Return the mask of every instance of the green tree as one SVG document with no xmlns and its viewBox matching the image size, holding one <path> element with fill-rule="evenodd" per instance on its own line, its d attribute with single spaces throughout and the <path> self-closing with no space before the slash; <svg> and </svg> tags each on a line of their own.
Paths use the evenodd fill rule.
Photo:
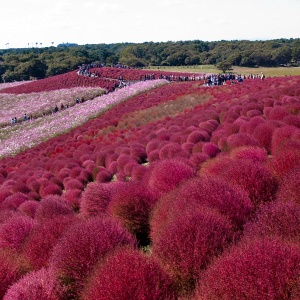
<svg viewBox="0 0 300 300">
<path fill-rule="evenodd" d="M 228 61 L 220 61 L 222 62 L 218 62 L 216 65 L 217 69 L 221 70 L 224 74 L 227 70 L 232 70 L 232 63 Z"/>
</svg>

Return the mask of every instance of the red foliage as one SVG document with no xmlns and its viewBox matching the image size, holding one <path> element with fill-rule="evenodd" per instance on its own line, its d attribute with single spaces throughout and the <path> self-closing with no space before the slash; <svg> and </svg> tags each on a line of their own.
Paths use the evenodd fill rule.
<svg viewBox="0 0 300 300">
<path fill-rule="evenodd" d="M 213 176 L 219 176 L 231 183 L 239 186 L 247 192 L 253 204 L 257 206 L 264 202 L 273 200 L 277 191 L 278 184 L 276 179 L 272 175 L 265 165 L 248 159 L 232 159 L 227 156 L 219 156 L 215 159 L 203 164 L 198 174 L 205 174 Z"/>
<path fill-rule="evenodd" d="M 207 132 L 206 130 L 202 129 L 197 129 L 189 134 L 187 138 L 187 142 L 195 143 L 204 141 L 202 142 L 208 141 L 210 140 L 210 136 Z"/>
<path fill-rule="evenodd" d="M 11 217 L 7 221 L 0 225 L 0 248 L 10 248 L 15 250 L 19 250 L 30 233 L 33 230 L 35 223 L 30 217 L 24 216 L 20 216 L 16 215 Z"/>
<path fill-rule="evenodd" d="M 6 197 L 5 200 L 0 203 L 0 209 L 9 209 L 16 210 L 19 206 L 20 205 L 28 200 L 28 196 L 27 195 L 20 192 L 18 192 L 16 193 Z"/>
<path fill-rule="evenodd" d="M 79 221 L 71 225 L 54 248 L 49 261 L 51 267 L 53 267 L 61 283 L 68 289 L 67 296 L 72 297 L 76 296 L 82 289 L 86 280 L 91 274 L 95 266 L 111 251 L 122 246 L 135 246 L 135 240 L 130 234 L 120 227 L 118 223 L 107 217 L 96 217 L 83 221 Z"/>
<path fill-rule="evenodd" d="M 152 196 L 148 190 L 146 186 L 138 182 L 126 182 L 122 184 L 118 184 L 112 193 L 111 200 L 108 205 L 107 210 L 108 214 L 112 216 L 117 219 L 120 223 L 125 228 L 134 235 L 135 235 L 140 245 L 147 245 L 149 241 L 149 216 L 154 204 L 154 200 Z"/>
<path fill-rule="evenodd" d="M 3 299 L 4 296 L 9 287 L 20 278 L 29 271 L 29 267 L 25 260 L 18 254 L 11 250 L 7 249 L 0 249 L 0 262 L 1 260 L 0 269 L 0 299 Z"/>
<path fill-rule="evenodd" d="M 40 201 L 40 204 L 36 211 L 35 217 L 37 220 L 41 220 L 46 218 L 48 219 L 59 216 L 70 215 L 74 214 L 71 205 L 66 202 L 62 200 L 60 196 L 52 195 L 46 197 Z"/>
<path fill-rule="evenodd" d="M 277 201 L 268 203 L 261 207 L 261 208 L 250 222 L 245 225 L 244 236 L 248 238 L 265 237 L 275 237 L 280 238 L 288 242 L 294 242 L 300 244 L 300 207 L 297 203 L 293 202 L 286 202 Z"/>
<path fill-rule="evenodd" d="M 93 216 L 105 213 L 108 205 L 111 200 L 111 195 L 114 190 L 120 183 L 113 182 L 109 183 L 101 183 L 95 182 L 89 184 L 83 192 L 82 194 L 80 208 L 80 213 L 83 218 L 87 218 Z"/>
<path fill-rule="evenodd" d="M 22 252 L 24 256 L 31 265 L 35 271 L 43 267 L 48 267 L 48 261 L 52 250 L 57 243 L 58 243 L 59 239 L 71 224 L 77 220 L 74 216 L 60 216 L 49 219 L 44 219 L 37 223 L 33 229 L 28 236 L 22 248 Z"/>
<path fill-rule="evenodd" d="M 39 202 L 34 200 L 28 200 L 19 205 L 18 210 L 19 211 L 28 216 L 32 218 L 36 217 L 35 216 L 36 211 L 39 205 Z"/>
<path fill-rule="evenodd" d="M 183 150 L 179 144 L 174 142 L 169 142 L 161 147 L 159 151 L 159 159 L 163 160 L 164 159 L 172 159 L 178 157 L 182 157 L 186 158 L 190 155 L 189 154 L 188 152 Z"/>
<path fill-rule="evenodd" d="M 300 249 L 299 245 L 282 243 L 282 241 L 272 240 L 267 239 L 263 240 L 256 239 L 232 248 L 230 252 L 217 259 L 214 263 L 210 265 L 201 277 L 197 290 L 195 299 L 212 299 L 216 300 L 241 299 L 254 299 L 258 300 L 273 299 L 299 299 L 300 295 L 299 282 Z"/>
<path fill-rule="evenodd" d="M 299 191 L 300 181 L 300 165 L 297 165 L 293 168 L 283 177 L 279 184 L 278 191 L 276 196 L 277 200 L 286 202 L 291 201 L 300 204 L 300 195 Z"/>
<path fill-rule="evenodd" d="M 150 189 L 154 192 L 159 196 L 173 189 L 185 180 L 194 176 L 195 172 L 191 166 L 184 160 L 180 159 L 169 159 L 165 160 L 159 161 L 151 164 L 149 169 L 145 177 L 147 183 Z"/>
<path fill-rule="evenodd" d="M 42 189 L 40 193 L 40 196 L 43 198 L 50 195 L 61 195 L 62 193 L 62 189 L 59 185 L 52 183 L 50 183 Z"/>
<path fill-rule="evenodd" d="M 29 300 L 27 299 L 36 300 L 61 300 L 63 296 L 63 290 L 56 279 L 54 274 L 52 270 L 43 268 L 37 271 L 33 271 L 27 274 L 9 287 L 3 299 L 4 300 Z"/>
<path fill-rule="evenodd" d="M 227 139 L 227 144 L 230 149 L 231 150 L 238 147 L 245 146 L 259 146 L 259 144 L 251 135 L 244 133 L 237 133 L 230 135 Z"/>
<path fill-rule="evenodd" d="M 199 209 L 195 210 L 192 208 L 184 210 L 182 214 L 178 214 L 173 219 L 160 233 L 153 241 L 153 253 L 167 269 L 177 282 L 180 289 L 190 291 L 193 287 L 199 275 L 200 270 L 206 267 L 211 259 L 215 256 L 220 254 L 230 243 L 234 236 L 234 231 L 232 226 L 227 218 L 216 212 L 207 208 Z"/>
<path fill-rule="evenodd" d="M 168 276 L 153 258 L 147 256 L 137 251 L 126 249 L 109 256 L 102 265 L 97 268 L 89 280 L 86 287 L 83 292 L 82 299 L 85 300 L 105 300 L 109 299 L 120 300 L 136 299 L 143 300 L 168 300 L 177 299 L 176 291 L 174 284 Z"/>
</svg>

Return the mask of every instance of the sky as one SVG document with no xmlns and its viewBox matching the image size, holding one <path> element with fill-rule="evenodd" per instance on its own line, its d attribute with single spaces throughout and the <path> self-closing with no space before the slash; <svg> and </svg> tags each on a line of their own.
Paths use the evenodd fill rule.
<svg viewBox="0 0 300 300">
<path fill-rule="evenodd" d="M 153 0 L 149 1 L 127 0 L 2 0 L 0 22 L 0 49 L 56 46 L 63 43 L 76 43 L 80 45 L 89 44 L 132 43 L 198 40 L 207 41 L 232 40 L 266 40 L 284 38 L 300 38 L 300 0 L 212 0 L 208 1 L 200 0 Z"/>
</svg>

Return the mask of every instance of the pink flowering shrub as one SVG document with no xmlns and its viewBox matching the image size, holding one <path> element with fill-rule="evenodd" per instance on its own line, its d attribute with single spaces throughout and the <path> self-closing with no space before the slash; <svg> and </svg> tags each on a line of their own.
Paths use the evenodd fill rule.
<svg viewBox="0 0 300 300">
<path fill-rule="evenodd" d="M 160 234 L 153 241 L 152 251 L 154 256 L 158 258 L 161 263 L 166 267 L 168 271 L 177 282 L 178 286 L 182 292 L 190 292 L 193 288 L 195 283 L 199 278 L 199 272 L 208 265 L 210 260 L 215 256 L 221 254 L 224 249 L 230 244 L 234 236 L 234 230 L 229 220 L 224 216 L 208 208 L 198 209 L 191 208 L 183 211 L 182 214 L 178 214 L 173 218 L 172 222 L 168 223 L 165 228 L 161 230 Z"/>
<path fill-rule="evenodd" d="M 14 251 L 10 249 L 0 249 L 0 299 L 3 299 L 4 295 L 11 285 L 28 272 L 30 268 L 25 259 Z"/>
<path fill-rule="evenodd" d="M 111 200 L 108 205 L 107 209 L 107 213 L 112 216 L 120 222 L 120 224 L 135 236 L 136 236 L 137 240 L 140 245 L 147 245 L 149 242 L 149 216 L 154 204 L 154 199 L 152 195 L 148 190 L 147 187 L 140 183 L 136 182 L 124 182 L 126 183 L 117 185 L 111 195 Z"/>
<path fill-rule="evenodd" d="M 53 249 L 49 262 L 49 266 L 53 268 L 57 277 L 59 278 L 61 284 L 67 288 L 66 297 L 76 297 L 83 287 L 87 278 L 91 275 L 94 267 L 103 260 L 103 259 L 109 252 L 114 250 L 118 247 L 125 246 L 130 246 L 134 247 L 136 244 L 135 239 L 115 221 L 107 217 L 95 217 L 84 221 L 79 221 L 70 226 Z"/>
<path fill-rule="evenodd" d="M 108 256 L 103 263 L 98 267 L 95 270 L 88 281 L 80 299 L 87 300 L 104 300 L 108 299 L 121 300 L 135 299 L 154 300 L 168 300 L 177 299 L 175 285 L 165 272 L 153 258 L 147 256 L 142 253 L 135 250 L 125 249 Z"/>
<path fill-rule="evenodd" d="M 43 268 L 41 270 L 35 271 L 30 272 L 10 286 L 5 295 L 3 300 L 25 300 L 29 299 L 34 300 L 61 300 L 64 292 L 62 288 L 59 284 L 55 277 L 52 270 Z"/>
<path fill-rule="evenodd" d="M 298 299 L 300 296 L 299 282 L 300 262 L 300 246 L 295 244 L 287 243 L 274 239 L 255 239 L 234 247 L 228 252 L 214 261 L 202 275 L 196 290 L 196 295 L 194 299 L 212 299 L 216 300 L 239 299 L 255 299 L 259 300 L 272 299 Z"/>
</svg>

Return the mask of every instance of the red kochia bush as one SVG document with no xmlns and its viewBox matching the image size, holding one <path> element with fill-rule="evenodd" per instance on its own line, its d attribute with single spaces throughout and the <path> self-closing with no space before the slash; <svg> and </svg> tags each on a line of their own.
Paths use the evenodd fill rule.
<svg viewBox="0 0 300 300">
<path fill-rule="evenodd" d="M 207 269 L 201 276 L 195 299 L 225 300 L 232 299 L 240 299 L 271 300 L 280 299 L 284 300 L 300 298 L 300 290 L 299 286 L 300 282 L 300 246 L 298 245 L 285 243 L 274 239 L 257 239 L 250 242 L 242 244 L 233 248 L 229 253 L 220 257 L 212 264 Z"/>
<path fill-rule="evenodd" d="M 208 208 L 196 209 L 190 208 L 173 218 L 172 222 L 168 223 L 165 228 L 161 230 L 160 234 L 153 241 L 153 253 L 167 269 L 175 280 L 177 280 L 178 287 L 183 291 L 189 291 L 194 288 L 195 281 L 199 279 L 198 275 L 201 269 L 205 268 L 211 259 L 222 252 L 230 243 L 234 236 L 234 232 L 233 227 L 228 219 L 224 216 Z"/>
<path fill-rule="evenodd" d="M 111 200 L 111 195 L 113 191 L 117 186 L 123 183 L 116 182 L 104 183 L 93 182 L 88 184 L 86 188 L 82 194 L 80 208 L 80 213 L 82 217 L 86 218 L 104 213 L 106 210 L 108 205 Z"/>
<path fill-rule="evenodd" d="M 20 192 L 15 193 L 7 197 L 6 198 L 5 200 L 0 203 L 0 209 L 9 209 L 16 210 L 19 206 L 21 204 L 27 201 L 28 200 L 28 196 L 27 195 Z"/>
<path fill-rule="evenodd" d="M 286 201 L 284 202 L 291 201 L 300 204 L 300 195 L 299 191 L 300 181 L 300 165 L 297 165 L 289 172 L 283 177 L 279 184 L 278 191 L 276 196 L 277 200 L 282 201 Z"/>
<path fill-rule="evenodd" d="M 28 200 L 24 202 L 18 207 L 18 211 L 22 212 L 21 213 L 26 215 L 32 218 L 34 218 L 37 209 L 40 204 L 38 201 L 32 200 Z"/>
<path fill-rule="evenodd" d="M 56 279 L 52 270 L 43 268 L 39 270 L 31 272 L 27 274 L 11 286 L 9 288 L 3 299 L 4 300 L 57 300 L 61 300 L 63 295 L 63 290 Z"/>
<path fill-rule="evenodd" d="M 273 201 L 262 206 L 253 219 L 245 225 L 244 236 L 248 238 L 263 237 L 277 237 L 282 239 L 286 241 L 300 243 L 300 205 L 294 202 L 288 201 L 290 202 Z"/>
<path fill-rule="evenodd" d="M 107 210 L 108 214 L 109 214 L 115 218 L 130 232 L 137 237 L 138 242 L 142 245 L 148 244 L 149 232 L 149 216 L 152 209 L 154 205 L 154 199 L 152 195 L 144 185 L 139 182 L 124 182 L 123 184 L 119 184 L 112 193 L 111 200 L 108 205 Z"/>
<path fill-rule="evenodd" d="M 120 300 L 136 299 L 141 300 L 168 300 L 177 299 L 177 297 L 174 284 L 168 276 L 152 258 L 145 255 L 140 252 L 132 250 L 123 250 L 109 256 L 101 266 L 97 268 L 90 278 L 82 296 L 82 300 L 105 300 L 109 299 Z"/>
<path fill-rule="evenodd" d="M 50 267 L 53 267 L 62 284 L 68 288 L 67 297 L 71 298 L 76 296 L 83 286 L 86 279 L 91 273 L 96 265 L 111 251 L 120 246 L 136 246 L 135 239 L 119 225 L 119 223 L 107 217 L 95 217 L 84 221 L 80 221 L 72 224 L 61 238 L 53 250 L 49 261 L 50 263 Z"/>
<path fill-rule="evenodd" d="M 151 190 L 159 196 L 173 189 L 177 186 L 183 181 L 194 176 L 195 172 L 193 168 L 184 160 L 178 159 L 170 159 L 159 161 L 152 163 L 145 177 L 146 182 Z"/>
<path fill-rule="evenodd" d="M 54 218 L 48 219 L 44 219 L 37 223 L 33 229 L 24 243 L 22 248 L 22 252 L 24 256 L 30 263 L 33 269 L 37 270 L 44 266 L 47 267 L 50 254 L 53 248 L 57 243 L 59 239 L 67 228 L 76 220 L 75 216 L 60 216 Z"/>
<path fill-rule="evenodd" d="M 253 204 L 257 206 L 264 202 L 273 200 L 277 191 L 278 183 L 266 166 L 259 162 L 255 162 L 250 159 L 232 159 L 226 155 L 221 157 L 218 157 L 203 164 L 199 174 L 206 174 L 214 176 L 219 176 L 231 183 L 239 186 L 247 192 Z"/>
<path fill-rule="evenodd" d="M 14 216 L 9 219 L 4 223 L 0 225 L 0 248 L 9 248 L 17 250 L 21 250 L 20 249 L 24 241 L 30 233 L 34 227 L 35 223 L 34 220 L 29 217 L 25 216 Z"/>
<path fill-rule="evenodd" d="M 0 299 L 3 299 L 3 297 L 9 287 L 20 278 L 29 271 L 29 267 L 25 260 L 18 254 L 11 250 L 7 249 L 0 249 Z"/>
<path fill-rule="evenodd" d="M 58 216 L 70 215 L 74 214 L 74 212 L 70 204 L 62 200 L 60 196 L 53 195 L 49 195 L 40 201 L 40 204 L 36 211 L 35 217 L 38 221 L 39 220 L 47 218 L 49 219 Z"/>
</svg>

